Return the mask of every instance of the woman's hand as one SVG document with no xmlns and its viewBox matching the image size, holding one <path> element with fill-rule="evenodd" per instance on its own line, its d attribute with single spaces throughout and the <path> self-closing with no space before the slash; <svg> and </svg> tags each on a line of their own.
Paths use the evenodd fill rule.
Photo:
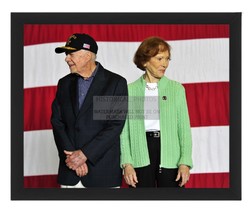
<svg viewBox="0 0 251 214">
<path fill-rule="evenodd" d="M 124 168 L 123 166 L 124 170 L 124 178 L 127 184 L 132 186 L 132 187 L 136 188 L 136 183 L 138 183 L 138 182 L 137 178 L 136 173 L 132 165 L 130 164 L 125 164 Z"/>
<path fill-rule="evenodd" d="M 178 172 L 176 179 L 176 181 L 179 181 L 181 178 L 181 181 L 179 185 L 181 187 L 185 185 L 188 181 L 190 176 L 190 168 L 186 165 L 181 164 L 179 167 Z"/>
</svg>

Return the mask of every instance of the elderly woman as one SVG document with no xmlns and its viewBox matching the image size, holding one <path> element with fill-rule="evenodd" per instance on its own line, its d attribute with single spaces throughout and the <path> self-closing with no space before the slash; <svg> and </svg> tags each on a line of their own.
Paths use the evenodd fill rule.
<svg viewBox="0 0 251 214">
<path fill-rule="evenodd" d="M 127 184 L 131 187 L 183 187 L 189 179 L 192 162 L 192 143 L 190 123 L 189 118 L 184 87 L 179 83 L 169 79 L 164 75 L 169 64 L 171 54 L 170 51 L 170 45 L 162 39 L 157 37 L 151 37 L 144 40 L 140 45 L 134 56 L 134 62 L 138 68 L 146 72 L 140 78 L 128 86 L 129 100 L 129 109 L 127 119 L 121 135 L 121 166 L 124 170 L 124 178 Z M 137 113 L 142 112 L 141 118 Z"/>
</svg>

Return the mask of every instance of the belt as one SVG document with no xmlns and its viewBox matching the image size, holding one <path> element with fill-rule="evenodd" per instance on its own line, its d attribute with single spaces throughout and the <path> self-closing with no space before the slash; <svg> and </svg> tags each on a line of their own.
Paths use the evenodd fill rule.
<svg viewBox="0 0 251 214">
<path fill-rule="evenodd" d="M 146 135 L 147 137 L 160 138 L 160 131 L 154 131 L 150 132 L 146 132 Z"/>
</svg>

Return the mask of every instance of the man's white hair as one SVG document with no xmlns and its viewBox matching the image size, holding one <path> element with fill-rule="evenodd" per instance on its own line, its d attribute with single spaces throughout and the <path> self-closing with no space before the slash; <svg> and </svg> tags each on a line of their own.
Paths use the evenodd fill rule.
<svg viewBox="0 0 251 214">
<path fill-rule="evenodd" d="M 96 61 L 97 56 L 96 55 L 96 54 L 92 52 L 87 50 L 82 49 L 80 50 L 84 53 L 91 53 L 91 59 L 92 61 Z"/>
</svg>

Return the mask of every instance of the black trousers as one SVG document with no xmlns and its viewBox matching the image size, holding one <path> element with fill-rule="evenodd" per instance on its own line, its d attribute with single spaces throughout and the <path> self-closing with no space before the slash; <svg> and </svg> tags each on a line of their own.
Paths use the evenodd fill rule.
<svg viewBox="0 0 251 214">
<path fill-rule="evenodd" d="M 145 167 L 135 168 L 136 174 L 137 174 L 138 182 L 135 187 L 179 187 L 179 181 L 175 181 L 177 176 L 178 169 L 177 168 L 173 169 L 160 168 L 160 137 L 154 137 L 154 135 L 151 135 L 147 134 L 147 142 L 150 160 L 150 165 L 149 165 Z"/>
</svg>

